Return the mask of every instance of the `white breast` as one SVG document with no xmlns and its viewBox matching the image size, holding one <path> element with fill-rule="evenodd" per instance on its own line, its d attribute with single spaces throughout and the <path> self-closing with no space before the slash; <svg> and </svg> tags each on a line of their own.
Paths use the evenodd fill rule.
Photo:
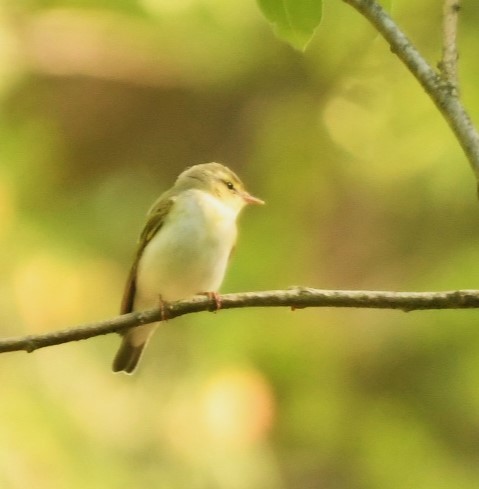
<svg viewBox="0 0 479 489">
<path fill-rule="evenodd" d="M 236 239 L 236 212 L 208 193 L 197 190 L 189 190 L 178 196 L 163 226 L 146 247 L 140 260 L 137 275 L 137 291 L 135 299 L 135 310 L 157 306 L 159 294 L 166 301 L 179 300 L 202 292 L 217 291 L 223 279 L 230 253 Z"/>
</svg>

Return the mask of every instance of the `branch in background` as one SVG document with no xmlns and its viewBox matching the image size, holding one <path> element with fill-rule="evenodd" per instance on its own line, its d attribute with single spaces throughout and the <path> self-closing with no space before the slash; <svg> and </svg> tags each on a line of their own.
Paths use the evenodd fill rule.
<svg viewBox="0 0 479 489">
<path fill-rule="evenodd" d="M 435 309 L 458 309 L 479 308 L 479 290 L 466 290 L 435 292 L 410 292 L 322 290 L 304 287 L 295 287 L 287 290 L 280 290 L 227 294 L 220 297 L 222 309 L 229 309 L 251 307 L 288 307 L 295 309 L 311 307 L 334 307 L 388 309 L 396 309 L 404 311 Z M 44 334 L 10 338 L 0 340 L 0 353 L 12 351 L 22 351 L 32 352 L 41 348 L 90 338 L 115 332 L 119 333 L 129 328 L 161 320 L 162 311 L 157 308 L 148 311 L 131 313 L 107 320 Z M 203 311 L 216 311 L 216 301 L 207 297 L 198 296 L 191 299 L 164 304 L 164 311 L 170 319 L 187 314 Z"/>
<path fill-rule="evenodd" d="M 458 92 L 458 86 L 457 63 L 458 59 L 457 42 L 457 35 L 458 15 L 460 8 L 460 0 L 444 0 L 443 9 L 443 44 L 442 59 L 439 64 L 444 80 L 449 83 L 456 96 Z"/>
<path fill-rule="evenodd" d="M 389 44 L 392 51 L 397 55 L 423 87 L 443 115 L 455 134 L 469 161 L 475 173 L 477 181 L 479 182 L 479 135 L 464 107 L 461 103 L 453 86 L 433 69 L 385 10 L 375 0 L 342 0 L 354 8 L 370 22 Z"/>
</svg>

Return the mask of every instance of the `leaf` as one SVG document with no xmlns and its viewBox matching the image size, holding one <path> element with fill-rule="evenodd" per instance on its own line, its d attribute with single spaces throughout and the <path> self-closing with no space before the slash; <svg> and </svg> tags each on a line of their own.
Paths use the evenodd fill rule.
<svg viewBox="0 0 479 489">
<path fill-rule="evenodd" d="M 313 37 L 315 30 L 318 26 L 321 20 L 322 14 L 322 0 L 257 0 L 260 8 L 267 20 L 273 24 L 276 35 L 297 49 L 304 51 L 307 45 Z"/>
</svg>

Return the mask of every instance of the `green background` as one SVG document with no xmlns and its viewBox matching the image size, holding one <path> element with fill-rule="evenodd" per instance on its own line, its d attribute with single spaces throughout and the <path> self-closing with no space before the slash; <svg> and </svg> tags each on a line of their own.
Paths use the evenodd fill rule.
<svg viewBox="0 0 479 489">
<path fill-rule="evenodd" d="M 340 0 L 325 1 L 322 23 L 304 56 L 278 40 L 252 0 L 25 0 L 4 2 L 0 9 L 0 323 L 2 336 L 38 333 L 115 316 L 146 209 L 186 166 L 216 159 L 239 172 L 250 192 L 268 201 L 265 207 L 247 209 L 242 216 L 239 244 L 222 290 L 226 292 L 284 288 L 294 285 L 336 289 L 433 290 L 479 287 L 479 211 L 473 175 L 457 142 L 427 96 L 363 18 Z M 109 368 L 120 339 L 113 335 L 41 350 L 29 355 L 19 352 L 0 355 L 0 487 L 8 489 L 92 488 L 347 489 L 477 489 L 479 482 L 479 313 L 472 311 L 399 312 L 335 309 L 285 310 L 250 309 L 197 314 L 167 322 L 156 334 L 135 377 L 113 375 Z M 441 58 L 441 2 L 407 0 L 393 3 L 393 15 L 433 65 Z M 471 0 L 464 1 L 460 21 L 460 79 L 463 98 L 474 120 L 479 120 L 478 6 Z"/>
</svg>

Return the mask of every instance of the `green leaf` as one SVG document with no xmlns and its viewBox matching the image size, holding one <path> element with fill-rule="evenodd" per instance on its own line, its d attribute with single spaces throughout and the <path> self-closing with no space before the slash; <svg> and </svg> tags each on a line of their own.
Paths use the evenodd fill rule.
<svg viewBox="0 0 479 489">
<path fill-rule="evenodd" d="M 312 37 L 321 20 L 322 14 L 322 0 L 257 0 L 260 8 L 264 15 L 274 26 L 275 33 L 281 38 L 297 49 L 304 50 Z"/>
</svg>

